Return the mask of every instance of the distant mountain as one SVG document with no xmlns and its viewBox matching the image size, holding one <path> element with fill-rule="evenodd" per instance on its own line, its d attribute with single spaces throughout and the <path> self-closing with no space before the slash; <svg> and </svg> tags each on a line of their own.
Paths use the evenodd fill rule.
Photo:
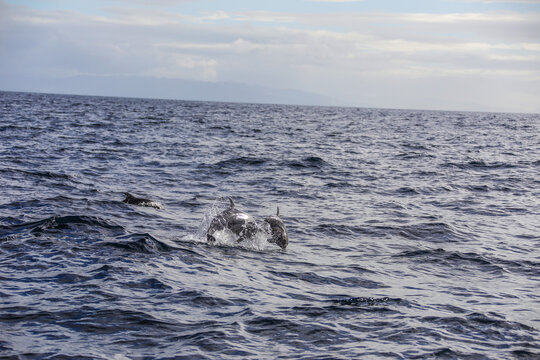
<svg viewBox="0 0 540 360">
<path fill-rule="evenodd" d="M 190 80 L 168 79 L 144 77 L 110 76 L 79 76 L 56 78 L 38 78 L 29 76 L 25 78 L 15 77 L 10 79 L 9 76 L 0 82 L 0 90 L 92 95 L 152 98 L 232 102 L 257 103 L 294 104 L 303 105 L 338 105 L 336 100 L 322 95 L 298 90 L 286 89 L 277 89 L 255 85 L 230 82 L 207 82 Z"/>
</svg>

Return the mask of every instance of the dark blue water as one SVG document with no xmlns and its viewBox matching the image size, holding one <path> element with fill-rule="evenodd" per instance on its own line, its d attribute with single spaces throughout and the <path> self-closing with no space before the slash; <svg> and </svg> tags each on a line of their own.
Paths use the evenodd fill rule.
<svg viewBox="0 0 540 360">
<path fill-rule="evenodd" d="M 250 358 L 255 359 L 300 358 L 323 359 L 382 358 L 540 358 L 540 115 L 444 112 L 213 103 L 7 93 L 0 93 L 0 355 L 13 358 L 182 359 Z M 287 250 L 261 241 L 206 243 L 205 228 L 212 213 L 226 206 L 225 196 L 234 197 L 237 207 L 260 219 L 279 208 L 291 238 Z M 163 210 L 122 203 L 125 190 L 163 204 Z"/>
</svg>

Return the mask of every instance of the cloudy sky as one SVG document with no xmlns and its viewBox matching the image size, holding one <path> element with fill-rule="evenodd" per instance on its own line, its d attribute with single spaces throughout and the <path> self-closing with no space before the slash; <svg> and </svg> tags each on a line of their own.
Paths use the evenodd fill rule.
<svg viewBox="0 0 540 360">
<path fill-rule="evenodd" d="M 178 98 L 184 93 L 172 90 L 184 86 L 208 90 L 192 93 L 199 99 L 221 100 L 249 101 L 248 92 L 268 93 L 268 102 L 286 97 L 292 102 L 305 95 L 299 102 L 370 107 L 525 112 L 540 112 L 540 0 L 273 0 L 269 1 L 221 0 L 0 0 L 0 90 L 71 92 L 95 94 Z"/>
</svg>

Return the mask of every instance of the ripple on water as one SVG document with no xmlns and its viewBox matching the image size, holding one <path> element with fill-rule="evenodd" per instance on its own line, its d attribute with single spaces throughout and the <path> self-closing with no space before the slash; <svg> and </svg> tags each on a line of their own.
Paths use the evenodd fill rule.
<svg viewBox="0 0 540 360">
<path fill-rule="evenodd" d="M 540 279 L 537 212 L 539 115 L 311 107 L 70 96 L 0 92 L 0 188 L 0 353 L 7 358 L 167 359 L 288 358 L 325 359 L 381 358 L 539 358 L 538 283 Z M 290 243 L 285 251 L 267 242 L 265 236 L 240 243 L 233 237 L 222 236 L 214 246 L 206 242 L 206 230 L 212 218 L 227 206 L 226 196 L 238 199 L 239 206 L 259 220 L 279 209 L 289 231 Z M 123 203 L 121 194 L 126 191 L 163 202 L 164 209 L 149 209 Z"/>
</svg>

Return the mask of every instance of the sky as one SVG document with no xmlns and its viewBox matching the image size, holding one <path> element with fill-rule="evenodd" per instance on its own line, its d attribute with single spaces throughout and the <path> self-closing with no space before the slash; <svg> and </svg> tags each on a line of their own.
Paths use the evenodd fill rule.
<svg viewBox="0 0 540 360">
<path fill-rule="evenodd" d="M 175 98 L 194 100 L 216 100 L 246 102 L 271 102 L 389 108 L 540 113 L 540 0 L 274 0 L 268 1 L 224 0 L 0 0 L 0 90 Z"/>
</svg>

